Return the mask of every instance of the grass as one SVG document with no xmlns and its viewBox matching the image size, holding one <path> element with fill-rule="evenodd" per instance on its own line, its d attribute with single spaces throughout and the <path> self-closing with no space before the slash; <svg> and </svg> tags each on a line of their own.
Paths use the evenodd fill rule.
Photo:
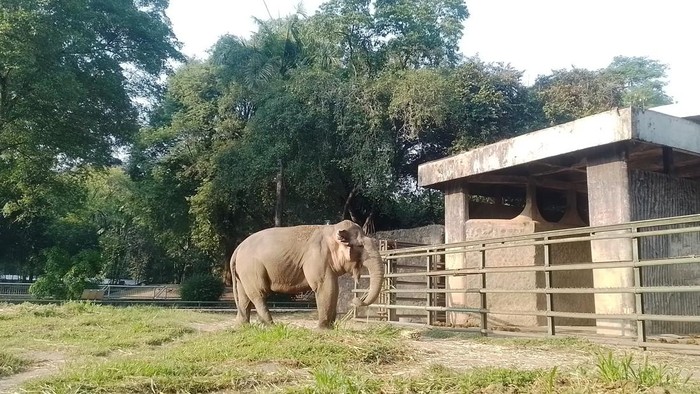
<svg viewBox="0 0 700 394">
<path fill-rule="evenodd" d="M 437 330 L 424 332 L 422 337 L 439 338 L 445 346 L 460 346 L 451 339 L 472 340 L 508 348 L 537 348 L 563 352 L 583 349 L 590 352 L 591 363 L 577 371 L 553 369 L 522 370 L 505 368 L 451 369 L 462 366 L 433 365 L 428 368 L 418 366 L 416 360 L 430 356 L 413 352 L 402 330 L 386 325 L 370 325 L 357 330 L 343 325 L 332 331 L 311 330 L 283 324 L 266 327 L 252 325 L 236 330 L 224 329 L 233 316 L 147 307 L 117 308 L 84 303 L 69 303 L 61 306 L 0 306 L 0 343 L 10 344 L 0 352 L 0 375 L 16 373 L 29 365 L 24 353 L 54 351 L 65 354 L 67 361 L 58 373 L 26 382 L 21 389 L 29 393 L 65 394 L 94 393 L 211 393 L 264 392 L 298 394 L 329 393 L 551 393 L 634 393 L 657 388 L 690 393 L 700 391 L 683 377 L 679 371 L 668 366 L 603 352 L 586 341 L 569 338 L 546 340 L 479 338 L 460 334 L 445 336 Z M 199 331 L 194 328 L 198 323 L 215 323 L 220 330 Z"/>
<path fill-rule="evenodd" d="M 523 338 L 485 337 L 475 333 L 463 332 L 438 329 L 429 329 L 422 332 L 421 336 L 425 338 L 448 340 L 459 340 L 472 341 L 477 343 L 523 349 L 574 349 L 594 352 L 600 349 L 600 346 L 584 338 L 568 337 L 540 338 Z"/>
<path fill-rule="evenodd" d="M 114 351 L 119 351 L 146 346 L 158 346 L 196 331 L 186 323 L 188 312 L 184 311 L 151 307 L 136 307 L 120 308 L 81 302 L 74 302 L 61 305 L 36 305 L 27 303 L 16 306 L 5 306 L 0 317 L 0 341 L 6 349 L 40 350 L 72 353 L 76 355 L 105 356 Z M 204 321 L 212 321 L 211 317 L 202 314 L 197 317 Z"/>
<path fill-rule="evenodd" d="M 4 351 L 0 351 L 0 378 L 18 373 L 23 371 L 31 363 L 27 360 L 8 353 Z"/>
<path fill-rule="evenodd" d="M 654 387 L 675 387 L 682 386 L 688 383 L 690 376 L 684 376 L 679 369 L 670 367 L 666 364 L 659 365 L 650 363 L 646 355 L 641 363 L 634 360 L 632 355 L 625 354 L 619 357 L 614 357 L 611 351 L 606 353 L 598 353 L 597 358 L 596 369 L 599 379 L 604 382 L 613 384 L 620 383 L 632 383 L 639 387 L 646 389 Z"/>
<path fill-rule="evenodd" d="M 434 365 L 422 373 L 406 378 L 381 378 L 373 376 L 365 371 L 355 372 L 335 366 L 330 365 L 321 367 L 312 371 L 313 381 L 306 386 L 290 389 L 286 393 L 295 394 L 368 393 L 444 393 L 448 394 L 484 392 L 499 393 L 516 393 L 525 392 L 540 393 L 541 383 L 548 379 L 548 371 L 521 371 L 508 369 L 494 368 L 475 369 L 468 372 L 458 372 L 440 365 Z"/>
</svg>

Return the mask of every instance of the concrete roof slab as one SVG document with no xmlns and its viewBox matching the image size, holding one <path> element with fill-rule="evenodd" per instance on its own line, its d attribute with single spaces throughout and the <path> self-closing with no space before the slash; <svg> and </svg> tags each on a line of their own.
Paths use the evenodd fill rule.
<svg viewBox="0 0 700 394">
<path fill-rule="evenodd" d="M 433 186 L 453 180 L 469 178 L 476 175 L 527 164 L 536 161 L 626 141 L 638 141 L 665 146 L 700 155 L 700 125 L 684 119 L 651 111 L 627 108 L 608 111 L 564 124 L 544 129 L 474 149 L 469 151 L 420 165 L 418 169 L 418 182 L 420 186 Z"/>
</svg>

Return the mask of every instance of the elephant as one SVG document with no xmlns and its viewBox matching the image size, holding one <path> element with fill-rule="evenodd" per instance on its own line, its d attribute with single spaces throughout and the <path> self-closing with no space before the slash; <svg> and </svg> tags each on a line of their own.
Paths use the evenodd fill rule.
<svg viewBox="0 0 700 394">
<path fill-rule="evenodd" d="M 235 250 L 230 260 L 230 268 L 233 285 L 233 294 L 237 309 L 235 326 L 249 323 L 251 309 L 254 304 L 260 323 L 273 324 L 266 302 L 266 297 L 272 292 L 294 294 L 311 290 L 315 293 L 318 315 L 318 327 L 324 329 L 331 328 L 335 320 L 338 295 L 338 277 L 348 272 L 358 281 L 363 266 L 367 267 L 370 277 L 369 291 L 363 299 L 354 296 L 352 304 L 356 306 L 368 306 L 377 300 L 382 286 L 384 267 L 379 251 L 377 240 L 367 236 L 357 224 L 347 219 L 336 224 L 324 225 L 306 225 L 268 228 L 255 233 L 243 240 Z"/>
</svg>

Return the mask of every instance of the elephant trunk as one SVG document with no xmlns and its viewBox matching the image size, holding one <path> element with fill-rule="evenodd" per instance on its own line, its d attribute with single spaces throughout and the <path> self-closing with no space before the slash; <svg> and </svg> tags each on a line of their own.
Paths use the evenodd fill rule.
<svg viewBox="0 0 700 394">
<path fill-rule="evenodd" d="M 378 255 L 371 257 L 363 263 L 368 269 L 370 278 L 369 291 L 367 295 L 362 299 L 358 306 L 367 306 L 375 302 L 378 297 L 381 290 L 384 274 L 384 265 L 382 260 Z"/>
</svg>

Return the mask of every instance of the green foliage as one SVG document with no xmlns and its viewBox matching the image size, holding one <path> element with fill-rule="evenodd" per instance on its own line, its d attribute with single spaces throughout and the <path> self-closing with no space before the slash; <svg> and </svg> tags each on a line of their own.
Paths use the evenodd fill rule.
<svg viewBox="0 0 700 394">
<path fill-rule="evenodd" d="M 105 166 L 117 163 L 113 156 L 114 150 L 130 142 L 138 129 L 143 111 L 136 102 L 153 102 L 160 90 L 160 77 L 169 70 L 169 61 L 181 59 L 165 10 L 168 4 L 162 0 L 117 1 L 7 0 L 0 7 L 0 212 L 0 265 L 32 279 L 42 274 L 46 251 L 54 247 L 63 248 L 70 256 L 78 253 L 73 246 L 83 245 L 86 250 L 95 249 L 96 233 L 80 204 L 85 201 L 84 172 L 89 165 Z M 54 283 L 63 282 L 65 273 L 48 275 Z"/>
<path fill-rule="evenodd" d="M 0 15 L 0 51 L 3 55 L 0 65 L 0 155 L 3 164 L 0 181 L 12 179 L 6 186 L 12 186 L 14 196 L 4 208 L 5 214 L 21 215 L 28 208 L 25 199 L 32 198 L 30 189 L 43 190 L 53 177 L 52 168 L 70 169 L 84 162 L 110 163 L 113 145 L 127 142 L 137 130 L 137 109 L 131 99 L 136 96 L 149 98 L 158 88 L 152 81 L 167 69 L 166 60 L 180 57 L 165 14 L 166 3 L 160 0 L 124 1 L 118 3 L 92 2 L 86 0 L 58 1 L 8 0 L 3 3 Z M 10 209 L 13 201 L 21 210 Z"/>
<path fill-rule="evenodd" d="M 656 60 L 651 59 L 647 57 L 636 57 L 616 56 L 611 63 L 604 71 L 610 74 L 619 81 L 623 87 L 622 104 L 626 106 L 633 106 L 646 108 L 668 104 L 672 104 L 672 100 L 664 91 L 666 84 L 665 78 L 668 67 Z"/>
<path fill-rule="evenodd" d="M 477 59 L 472 59 L 456 69 L 451 84 L 455 90 L 458 98 L 457 105 L 453 110 L 457 127 L 455 139 L 449 147 L 451 151 L 465 150 L 486 143 L 492 143 L 499 139 L 510 137 L 537 129 L 541 122 L 541 111 L 534 96 L 521 82 L 522 72 L 501 64 L 487 64 Z"/>
<path fill-rule="evenodd" d="M 644 57 L 629 57 L 617 56 L 608 67 L 598 70 L 591 70 L 576 68 L 569 70 L 556 70 L 550 75 L 538 77 L 534 88 L 541 101 L 546 120 L 551 124 L 563 123 L 617 107 L 632 106 L 645 108 L 671 103 L 671 99 L 664 91 L 666 72 L 667 67 L 655 60 Z"/>
<path fill-rule="evenodd" d="M 57 247 L 46 250 L 44 256 L 46 260 L 44 274 L 31 285 L 29 290 L 31 294 L 38 298 L 52 298 L 62 300 L 68 300 L 79 299 L 85 289 L 95 287 L 94 279 L 100 268 L 100 256 L 98 251 L 92 250 L 83 250 L 72 256 L 65 250 Z"/>
<path fill-rule="evenodd" d="M 224 294 L 225 286 L 221 279 L 210 274 L 196 274 L 183 281 L 180 288 L 180 294 L 183 301 L 217 301 Z"/>
</svg>

